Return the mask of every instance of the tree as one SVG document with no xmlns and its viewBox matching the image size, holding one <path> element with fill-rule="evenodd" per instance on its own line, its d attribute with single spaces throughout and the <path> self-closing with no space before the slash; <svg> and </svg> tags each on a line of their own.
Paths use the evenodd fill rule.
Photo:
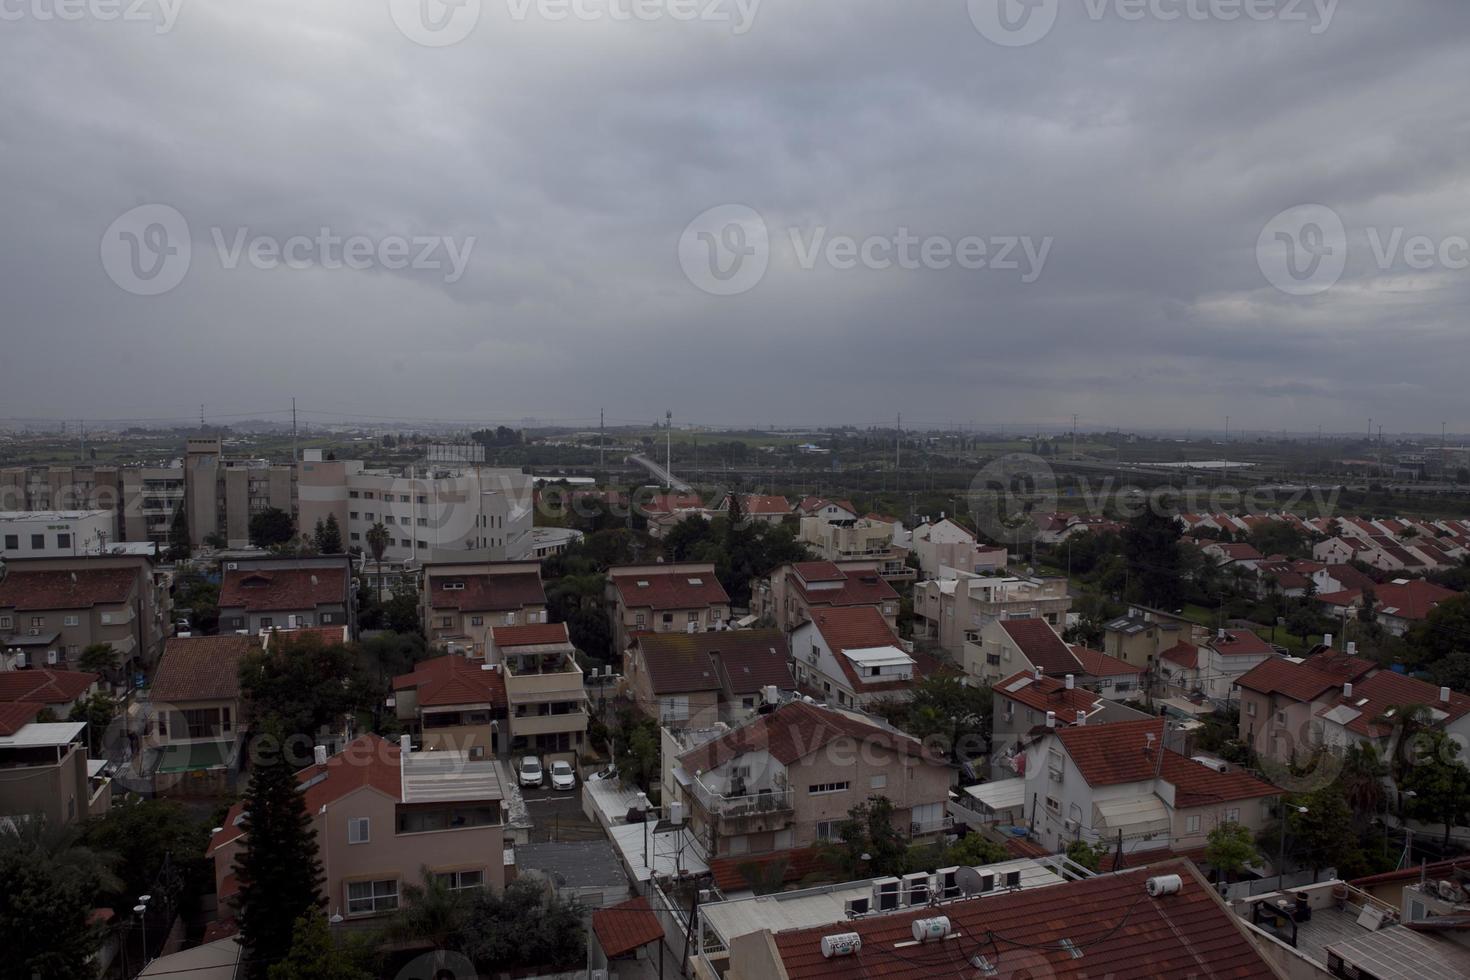
<svg viewBox="0 0 1470 980">
<path fill-rule="evenodd" d="M 175 576 L 173 587 L 173 600 L 176 613 L 186 613 L 192 630 L 197 634 L 212 634 L 217 630 L 219 614 L 218 609 L 219 585 L 211 582 L 197 570 L 189 569 Z"/>
<path fill-rule="evenodd" d="M 287 736 L 314 735 L 325 727 L 334 727 L 342 715 L 356 707 L 354 682 L 357 663 L 353 651 L 340 643 L 325 643 L 318 635 L 278 634 L 267 650 L 253 649 L 240 663 L 240 686 L 255 719 L 273 719 Z"/>
<path fill-rule="evenodd" d="M 72 980 L 92 974 L 88 960 L 100 943 L 101 933 L 87 921 L 101 891 L 120 888 L 105 857 L 78 844 L 74 827 L 51 828 L 42 819 L 20 819 L 0 822 L 0 936 L 4 936 L 4 956 L 0 958 L 0 980 Z"/>
<path fill-rule="evenodd" d="M 1433 663 L 1470 647 L 1470 594 L 1460 594 L 1445 600 L 1430 610 L 1426 619 L 1412 627 L 1406 637 L 1415 665 Z"/>
<path fill-rule="evenodd" d="M 819 847 L 829 864 L 833 864 L 849 877 L 857 877 L 863 870 L 874 877 L 900 874 L 907 870 L 907 847 L 904 838 L 893 825 L 893 804 L 887 797 L 876 796 L 848 810 L 848 819 L 839 824 L 837 840 Z"/>
<path fill-rule="evenodd" d="M 1090 843 L 1084 840 L 1078 839 L 1069 843 L 1066 849 L 1066 857 L 1074 862 L 1094 872 L 1099 871 L 1103 859 L 1107 856 L 1111 849 L 1107 841 L 1101 840 L 1094 843 Z"/>
<path fill-rule="evenodd" d="M 1176 517 L 1151 503 L 1129 522 L 1123 532 L 1123 556 L 1126 561 L 1130 580 L 1129 595 L 1136 600 L 1169 611 L 1182 606 L 1183 590 L 1180 568 L 1182 560 L 1179 545 L 1182 529 Z"/>
<path fill-rule="evenodd" d="M 1371 743 L 1361 743 L 1349 747 L 1343 757 L 1343 764 L 1337 778 L 1337 788 L 1358 819 L 1370 818 L 1382 808 L 1384 800 L 1384 779 L 1389 775 L 1389 768 L 1380 756 L 1377 746 Z"/>
<path fill-rule="evenodd" d="M 1206 862 L 1228 881 L 1249 866 L 1261 858 L 1249 829 L 1236 822 L 1225 822 L 1219 824 L 1209 832 L 1204 855 Z"/>
<path fill-rule="evenodd" d="M 169 897 L 176 905 L 184 894 L 193 890 L 208 876 L 200 864 L 209 839 L 208 824 L 196 818 L 179 802 L 168 800 L 144 800 L 131 805 L 114 807 L 86 824 L 82 833 L 82 841 L 94 849 L 116 855 L 118 863 L 116 870 L 123 882 L 122 899 L 128 908 L 132 905 L 131 896 L 156 892 L 158 886 L 171 891 Z M 160 878 L 160 873 L 167 862 L 176 873 Z"/>
<path fill-rule="evenodd" d="M 381 603 L 382 595 L 382 561 L 387 548 L 391 542 L 391 537 L 385 525 L 381 522 L 376 522 L 365 534 L 365 541 L 376 565 L 377 573 L 377 599 Z"/>
<path fill-rule="evenodd" d="M 69 717 L 70 722 L 86 722 L 89 747 L 93 756 L 100 756 L 104 735 L 117 713 L 117 701 L 109 695 L 100 692 L 88 697 L 78 699 L 73 705 Z"/>
<path fill-rule="evenodd" d="M 586 941 L 582 923 L 582 911 L 576 903 L 566 901 L 534 879 L 520 878 L 506 886 L 502 893 L 482 889 L 475 894 L 459 949 L 483 971 L 507 971 L 534 966 L 544 972 L 571 968 L 585 963 Z"/>
<path fill-rule="evenodd" d="M 1294 808 L 1288 808 L 1288 829 L 1295 842 L 1296 857 L 1313 868 L 1314 874 L 1324 867 L 1334 866 L 1342 873 L 1362 859 L 1352 823 L 1352 813 L 1338 789 L 1329 785 L 1293 800 L 1295 807 L 1306 807 L 1305 814 Z"/>
<path fill-rule="evenodd" d="M 1417 763 L 1409 769 L 1399 788 L 1408 797 L 1405 807 L 1406 814 L 1417 819 L 1445 825 L 1441 847 L 1447 852 L 1453 827 L 1470 823 L 1470 771 L 1458 759 L 1461 750 L 1455 740 L 1441 729 L 1420 735 L 1415 753 Z"/>
<path fill-rule="evenodd" d="M 314 544 L 318 552 L 322 554 L 341 554 L 343 550 L 343 543 L 339 524 L 334 514 L 329 514 L 324 522 L 319 520 L 314 533 Z"/>
<path fill-rule="evenodd" d="M 1435 662 L 1429 667 L 1435 683 L 1462 691 L 1470 689 L 1470 652 L 1456 652 Z"/>
<path fill-rule="evenodd" d="M 421 871 L 421 884 L 406 884 L 403 889 L 404 901 L 389 923 L 387 931 L 389 938 L 405 944 L 427 945 L 437 949 L 446 949 L 456 944 L 462 937 L 469 915 L 472 901 L 467 893 L 450 889 L 445 882 L 423 867 Z"/>
<path fill-rule="evenodd" d="M 346 951 L 334 946 L 326 920 L 322 915 L 310 914 L 296 918 L 292 928 L 292 942 L 285 959 L 269 965 L 268 980 L 372 980 L 374 974 L 361 964 L 362 950 Z"/>
<path fill-rule="evenodd" d="M 952 674 L 935 674 L 920 680 L 913 687 L 913 695 L 908 707 L 907 731 L 921 739 L 937 736 L 946 743 L 946 751 L 954 762 L 962 762 L 982 752 L 991 732 L 992 697 L 989 687 L 968 685 L 959 677 Z"/>
<path fill-rule="evenodd" d="M 82 671 L 94 673 L 110 679 L 117 667 L 116 660 L 116 653 L 109 643 L 95 643 L 89 645 L 82 650 L 79 660 L 79 666 Z"/>
<path fill-rule="evenodd" d="M 290 515 L 278 508 L 268 507 L 251 516 L 249 523 L 249 538 L 254 545 L 263 548 L 275 548 L 289 543 L 295 537 L 295 529 Z"/>
<path fill-rule="evenodd" d="M 660 746 L 658 726 L 653 720 L 630 709 L 623 709 L 619 714 L 620 731 L 614 736 L 615 748 L 615 760 L 622 782 L 626 785 L 635 785 L 646 792 L 650 791 L 660 772 Z"/>
<path fill-rule="evenodd" d="M 169 533 L 169 545 L 166 555 L 168 560 L 174 562 L 187 561 L 191 556 L 191 544 L 186 509 L 181 503 L 175 510 Z"/>
<path fill-rule="evenodd" d="M 238 902 L 241 940 L 246 952 L 246 971 L 251 980 L 266 980 L 268 965 L 286 957 L 292 948 L 294 923 L 299 916 L 319 917 L 323 899 L 320 890 L 324 880 L 316 840 L 293 767 L 281 751 L 259 751 L 245 797 L 242 825 L 245 841 L 233 867 L 240 886 Z M 266 732 L 278 748 L 282 742 L 282 730 L 273 723 Z"/>
<path fill-rule="evenodd" d="M 947 851 L 945 860 L 948 865 L 976 867 L 1005 861 L 1011 858 L 1011 854 L 1003 845 L 989 839 L 978 833 L 972 832 L 958 839 Z"/>
</svg>

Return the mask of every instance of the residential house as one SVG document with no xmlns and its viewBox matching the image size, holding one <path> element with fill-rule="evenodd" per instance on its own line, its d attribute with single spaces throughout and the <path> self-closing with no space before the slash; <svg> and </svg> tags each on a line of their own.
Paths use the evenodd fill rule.
<svg viewBox="0 0 1470 980">
<path fill-rule="evenodd" d="M 1183 642 L 1191 641 L 1199 629 L 1193 622 L 1179 615 L 1139 605 L 1132 605 L 1125 615 L 1105 623 L 1103 652 L 1145 670 L 1152 669 L 1161 654 Z"/>
<path fill-rule="evenodd" d="M 784 496 L 752 494 L 738 495 L 741 516 L 746 522 L 779 525 L 793 514 L 793 507 Z M 715 509 L 714 513 L 721 516 L 728 515 L 731 495 L 727 494 Z"/>
<path fill-rule="evenodd" d="M 546 598 L 538 561 L 494 562 L 433 564 L 425 567 L 422 588 L 422 619 L 430 645 L 475 657 L 484 657 L 486 631 L 493 627 L 547 622 Z"/>
<path fill-rule="evenodd" d="M 97 692 L 100 678 L 94 673 L 44 668 L 27 668 L 0 672 L 0 703 L 38 703 L 56 719 L 65 719 L 77 703 Z"/>
<path fill-rule="evenodd" d="M 1398 716 L 1411 705 L 1427 709 L 1429 727 L 1446 731 L 1461 745 L 1470 744 L 1470 696 L 1444 687 L 1438 687 L 1390 670 L 1378 670 L 1342 686 L 1337 696 L 1318 701 L 1314 714 L 1319 726 L 1321 744 L 1340 751 L 1354 745 L 1371 744 L 1378 748 L 1381 757 L 1386 759 Z"/>
<path fill-rule="evenodd" d="M 673 780 L 697 836 L 707 841 L 710 859 L 808 847 L 819 841 L 835 840 L 850 809 L 877 795 L 892 802 L 894 827 L 908 838 L 937 835 L 949 824 L 944 809 L 952 776 L 944 760 L 927 758 L 918 740 L 859 715 L 795 701 L 683 753 L 677 759 Z"/>
<path fill-rule="evenodd" d="M 764 704 L 780 702 L 797 689 L 789 664 L 789 649 L 786 634 L 777 629 L 752 629 L 697 633 L 643 633 L 635 635 L 623 659 L 626 688 L 640 712 L 671 728 L 709 728 L 716 724 L 739 725 L 750 719 Z"/>
<path fill-rule="evenodd" d="M 1030 673 L 1038 669 L 1046 676 L 1058 677 L 1082 675 L 1082 664 L 1058 633 L 1052 624 L 1041 618 L 1008 618 L 991 620 L 974 633 L 975 639 L 965 644 L 961 662 L 967 676 L 982 684 L 993 685 L 1001 679 L 1019 672 Z"/>
<path fill-rule="evenodd" d="M 1313 558 L 1322 563 L 1338 565 L 1345 565 L 1357 557 L 1359 548 L 1342 537 L 1333 537 L 1313 545 Z"/>
<path fill-rule="evenodd" d="M 1267 659 L 1236 680 L 1239 702 L 1239 736 L 1258 756 L 1286 764 L 1308 757 L 1322 744 L 1320 723 L 1315 721 L 1316 712 L 1325 705 L 1336 702 L 1345 688 L 1350 695 L 1355 683 L 1377 671 L 1377 664 L 1353 655 L 1351 643 L 1347 654 L 1331 650 L 1329 636 L 1326 643 L 1309 657 L 1299 661 L 1282 658 Z"/>
<path fill-rule="evenodd" d="M 1069 650 L 1081 665 L 1079 683 L 1097 692 L 1107 700 L 1134 700 L 1142 698 L 1145 693 L 1145 671 L 1127 662 L 1081 645 L 1069 644 Z"/>
<path fill-rule="evenodd" d="M 711 514 L 706 508 L 701 497 L 696 494 L 656 493 L 652 494 L 640 493 L 634 496 L 635 508 L 645 516 L 649 535 L 654 538 L 662 538 L 675 526 L 692 517 L 710 518 Z"/>
<path fill-rule="evenodd" d="M 351 558 L 344 555 L 306 557 L 286 557 L 225 561 L 219 601 L 219 624 L 222 631 L 244 631 L 251 636 L 274 629 L 293 629 L 318 626 L 347 626 L 353 636 L 356 632 L 356 606 L 351 573 Z"/>
<path fill-rule="evenodd" d="M 415 752 L 369 733 L 351 741 L 335 756 L 318 746 L 316 762 L 296 773 L 324 872 L 325 915 L 341 915 L 346 922 L 377 921 L 401 907 L 405 886 L 420 883 L 423 868 L 453 891 L 504 887 L 504 772 L 494 760 L 474 759 L 453 750 Z M 236 803 L 212 836 L 206 855 L 213 858 L 217 894 L 225 905 L 240 891 L 234 862 L 245 844 L 243 804 Z"/>
<path fill-rule="evenodd" d="M 1005 547 L 981 545 L 969 529 L 942 515 L 940 520 L 933 523 L 924 522 L 912 532 L 912 547 L 923 575 L 927 578 L 941 577 L 941 571 L 946 568 L 973 573 L 1005 572 L 1009 555 Z"/>
<path fill-rule="evenodd" d="M 493 627 L 487 649 L 491 664 L 498 664 L 503 670 L 510 730 L 510 750 L 512 754 L 529 753 L 574 761 L 584 741 L 590 715 L 583 672 L 577 662 L 565 623 Z"/>
<path fill-rule="evenodd" d="M 1076 724 L 1100 724 L 1117 721 L 1145 719 L 1149 715 L 1109 700 L 1083 687 L 1070 675 L 1063 678 L 1048 677 L 1035 670 L 1017 673 L 1001 680 L 992 687 L 992 779 L 998 780 L 1017 776 L 1017 762 L 1027 742 L 1058 728 Z"/>
<path fill-rule="evenodd" d="M 1142 720 L 1060 727 L 1028 744 L 1021 767 L 1026 783 L 1025 800 L 1035 799 L 1033 832 L 1043 846 L 1063 850 L 1073 840 L 1109 843 L 1126 856 L 1166 849 L 1179 853 L 1204 847 L 1209 832 L 1224 823 L 1238 823 L 1257 834 L 1274 820 L 1272 807 L 1281 790 L 1235 768 L 1222 772 L 1165 746 L 1166 722 L 1161 717 Z"/>
<path fill-rule="evenodd" d="M 33 701 L 0 701 L 0 818 L 42 816 L 51 826 L 61 826 L 104 815 L 111 804 L 111 783 L 104 773 L 104 760 L 89 758 L 86 722 L 37 720 L 49 705 Z"/>
<path fill-rule="evenodd" d="M 234 634 L 214 636 L 172 637 L 166 643 L 163 657 L 149 690 L 144 712 L 149 730 L 143 770 L 151 776 L 155 792 L 194 795 L 226 795 L 234 791 L 234 777 L 239 771 L 239 753 L 247 723 L 239 681 L 240 665 L 247 655 L 260 647 L 255 638 Z"/>
<path fill-rule="evenodd" d="M 1425 620 L 1436 606 L 1459 595 L 1456 591 L 1423 580 L 1398 579 L 1375 587 L 1378 621 L 1391 635 L 1402 636 L 1416 624 Z"/>
<path fill-rule="evenodd" d="M 788 631 L 813 617 L 815 610 L 842 607 L 870 606 L 876 608 L 895 631 L 900 603 L 898 592 L 880 575 L 877 562 L 867 561 L 814 561 L 783 565 L 772 572 L 767 578 L 755 580 L 752 586 L 752 615 L 771 621 L 779 628 Z"/>
<path fill-rule="evenodd" d="M 795 509 L 796 515 L 800 518 L 816 517 L 832 521 L 855 521 L 859 515 L 857 508 L 849 500 L 833 500 L 812 496 L 808 496 L 798 503 Z"/>
<path fill-rule="evenodd" d="M 1221 629 L 1212 637 L 1201 642 L 1183 641 L 1160 656 L 1160 679 L 1170 694 L 1187 696 L 1198 693 L 1216 702 L 1226 702 L 1233 696 L 1235 681 L 1259 664 L 1279 655 L 1273 646 L 1252 631 L 1240 629 Z"/>
<path fill-rule="evenodd" d="M 608 572 L 607 600 L 611 611 L 615 651 L 626 651 L 633 634 L 640 632 L 695 632 L 723 627 L 730 620 L 730 598 L 716 577 L 713 563 L 661 563 L 655 564 L 611 567 Z"/>
<path fill-rule="evenodd" d="M 1219 566 L 1223 568 L 1242 568 L 1253 573 L 1264 558 L 1258 550 L 1248 543 L 1240 542 L 1211 542 L 1203 546 L 1201 550 Z"/>
<path fill-rule="evenodd" d="M 414 733 L 424 751 L 452 750 L 460 752 L 474 760 L 500 754 L 508 744 L 508 704 L 504 674 L 494 665 L 471 660 L 461 654 L 450 654 L 419 661 L 411 672 L 394 677 L 392 685 L 394 714 L 409 732 Z"/>
<path fill-rule="evenodd" d="M 1071 602 L 1067 581 L 1061 578 L 1003 577 L 984 576 L 961 571 L 952 574 L 946 569 L 945 577 L 916 584 L 913 591 L 916 638 L 934 640 L 955 659 L 962 657 L 966 643 L 989 623 L 997 619 L 1040 618 L 1057 627 L 1064 627 Z"/>
<path fill-rule="evenodd" d="M 797 627 L 791 634 L 791 648 L 798 686 L 826 702 L 845 707 L 862 707 L 878 700 L 911 698 L 914 681 L 923 675 L 917 658 L 911 654 L 877 610 L 871 607 L 832 608 L 818 613 L 816 618 Z M 931 673 L 935 665 L 927 662 Z"/>
<path fill-rule="evenodd" d="M 117 672 L 106 680 L 130 680 L 136 673 L 149 671 L 157 661 L 168 626 L 169 601 L 164 575 L 155 572 L 151 559 L 144 556 L 108 554 L 78 557 L 17 559 L 8 562 L 6 575 L 0 581 L 0 645 L 9 666 L 77 667 L 82 652 L 92 645 L 107 644 L 114 651 Z"/>
</svg>

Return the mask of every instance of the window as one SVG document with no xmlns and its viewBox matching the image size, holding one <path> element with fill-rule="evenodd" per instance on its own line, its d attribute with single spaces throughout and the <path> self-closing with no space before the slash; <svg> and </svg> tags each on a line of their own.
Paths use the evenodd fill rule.
<svg viewBox="0 0 1470 980">
<path fill-rule="evenodd" d="M 428 546 L 427 542 L 421 539 L 417 540 L 417 547 L 420 549 L 426 549 Z"/>
<path fill-rule="evenodd" d="M 350 520 L 355 520 L 359 519 L 359 512 L 355 511 L 351 511 L 349 514 Z"/>
<path fill-rule="evenodd" d="M 809 794 L 816 795 L 845 792 L 850 788 L 850 783 L 846 781 L 828 783 L 814 784 L 809 787 Z"/>
<path fill-rule="evenodd" d="M 113 621 L 113 613 L 104 612 L 100 614 L 100 623 L 103 625 L 110 625 Z"/>
<path fill-rule="evenodd" d="M 672 625 L 673 621 L 673 613 L 664 613 L 662 616 L 662 621 L 664 625 Z"/>
<path fill-rule="evenodd" d="M 360 536 L 359 532 L 350 532 L 350 540 L 355 541 L 360 540 Z"/>
<path fill-rule="evenodd" d="M 755 707 L 755 699 L 752 697 L 744 697 L 742 700 L 742 708 L 749 711 Z"/>
<path fill-rule="evenodd" d="M 31 534 L 31 548 L 34 550 L 44 550 L 44 534 Z"/>
<path fill-rule="evenodd" d="M 708 621 L 712 624 L 718 623 L 719 619 L 718 609 L 710 608 L 708 611 Z"/>
<path fill-rule="evenodd" d="M 349 498 L 354 499 L 358 499 L 360 495 L 358 491 L 354 490 L 349 490 Z"/>
<path fill-rule="evenodd" d="M 399 501 L 403 503 L 410 503 L 410 496 L 406 494 L 399 494 Z"/>
<path fill-rule="evenodd" d="M 260 628 L 265 629 L 274 627 L 273 617 L 261 617 L 260 622 Z"/>
<path fill-rule="evenodd" d="M 687 696 L 665 696 L 660 698 L 660 721 L 680 721 L 687 720 L 689 716 L 688 709 L 688 700 Z"/>
<path fill-rule="evenodd" d="M 1256 717 L 1256 704 L 1253 702 L 1247 702 L 1246 707 L 1248 716 L 1252 717 Z"/>
<path fill-rule="evenodd" d="M 64 626 L 73 627 L 79 625 L 79 617 L 76 615 L 66 615 L 64 618 Z"/>
<path fill-rule="evenodd" d="M 441 616 L 438 621 L 439 628 L 453 628 L 453 616 Z"/>
<path fill-rule="evenodd" d="M 417 495 L 417 504 L 427 504 L 427 495 Z"/>
<path fill-rule="evenodd" d="M 44 627 L 45 623 L 44 617 L 31 617 L 30 624 L 32 628 L 40 628 Z"/>
<path fill-rule="evenodd" d="M 71 535 L 68 533 L 57 533 L 57 548 L 62 549 L 69 548 L 71 545 Z"/>
<path fill-rule="evenodd" d="M 821 841 L 834 841 L 839 839 L 839 828 L 842 821 L 832 820 L 826 821 L 818 821 L 815 826 L 815 839 Z"/>
<path fill-rule="evenodd" d="M 334 620 L 334 614 L 330 612 L 325 612 L 321 614 L 320 621 L 322 625 L 331 625 Z"/>
<path fill-rule="evenodd" d="M 1230 808 L 1224 811 L 1225 822 L 1238 823 L 1240 816 L 1240 812 L 1239 808 Z"/>
<path fill-rule="evenodd" d="M 1186 818 L 1186 833 L 1192 834 L 1200 832 L 1201 818 L 1199 815 L 1191 815 Z"/>
<path fill-rule="evenodd" d="M 396 524 L 396 518 L 391 514 L 384 514 L 384 522 L 387 524 Z"/>
<path fill-rule="evenodd" d="M 881 789 L 886 787 L 886 774 L 880 774 L 870 777 L 870 789 Z"/>
<path fill-rule="evenodd" d="M 13 628 L 12 623 L 12 618 L 8 616 L 0 617 L 0 629 L 9 629 Z"/>
<path fill-rule="evenodd" d="M 361 915 L 394 910 L 398 907 L 398 880 L 387 880 L 351 882 L 347 883 L 348 913 L 354 915 Z"/>
<path fill-rule="evenodd" d="M 1060 813 L 1060 803 L 1055 798 L 1047 797 L 1045 801 L 1046 808 L 1055 813 Z"/>
<path fill-rule="evenodd" d="M 406 548 L 412 548 L 412 541 L 409 539 L 400 539 L 400 546 Z"/>
<path fill-rule="evenodd" d="M 374 492 L 370 491 L 364 491 L 362 495 L 364 499 L 374 499 Z"/>
<path fill-rule="evenodd" d="M 418 517 L 417 522 L 418 526 L 424 527 L 428 526 L 428 519 L 424 517 Z"/>
<path fill-rule="evenodd" d="M 472 616 L 470 621 L 472 626 L 484 626 L 484 616 Z"/>
<path fill-rule="evenodd" d="M 18 535 L 5 535 L 4 540 L 4 547 L 8 550 L 17 550 L 19 547 L 19 540 Z"/>
<path fill-rule="evenodd" d="M 460 890 L 480 888 L 484 885 L 484 870 L 466 870 L 443 873 L 436 873 L 435 878 L 449 890 Z"/>
<path fill-rule="evenodd" d="M 364 817 L 349 817 L 348 822 L 348 843 L 352 845 L 370 843 L 370 818 Z"/>
<path fill-rule="evenodd" d="M 699 621 L 699 615 L 697 611 L 692 611 L 688 613 L 688 622 L 692 624 L 697 624 Z"/>
<path fill-rule="evenodd" d="M 640 612 L 635 615 L 635 625 L 641 627 L 645 625 L 645 614 Z"/>
<path fill-rule="evenodd" d="M 513 612 L 508 612 L 505 616 L 505 625 L 515 625 L 516 619 L 516 614 Z"/>
<path fill-rule="evenodd" d="M 364 519 L 367 521 L 375 521 L 375 512 L 364 512 Z"/>
</svg>

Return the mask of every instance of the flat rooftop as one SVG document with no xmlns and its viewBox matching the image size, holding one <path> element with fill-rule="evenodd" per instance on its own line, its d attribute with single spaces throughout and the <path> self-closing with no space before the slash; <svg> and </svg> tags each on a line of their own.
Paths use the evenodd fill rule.
<svg viewBox="0 0 1470 980">
<path fill-rule="evenodd" d="M 466 753 L 451 751 L 423 751 L 401 756 L 401 771 L 403 798 L 404 803 L 498 801 L 504 798 L 502 777 L 498 763 L 488 759 L 470 759 Z"/>
</svg>

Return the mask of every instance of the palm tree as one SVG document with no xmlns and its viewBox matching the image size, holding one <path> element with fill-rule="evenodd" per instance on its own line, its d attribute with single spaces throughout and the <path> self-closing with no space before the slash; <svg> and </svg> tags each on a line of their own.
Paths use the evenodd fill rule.
<svg viewBox="0 0 1470 980">
<path fill-rule="evenodd" d="M 1343 756 L 1343 765 L 1337 779 L 1343 796 L 1356 816 L 1372 817 L 1383 806 L 1386 795 L 1383 781 L 1389 772 L 1389 767 L 1383 760 L 1376 745 L 1369 743 L 1362 743 L 1350 747 Z"/>
<path fill-rule="evenodd" d="M 403 889 L 404 900 L 387 925 L 386 932 L 389 939 L 414 947 L 431 946 L 442 959 L 445 950 L 453 948 L 466 926 L 472 902 L 468 893 L 452 889 L 426 867 L 421 867 L 422 885 L 406 884 Z"/>
<path fill-rule="evenodd" d="M 372 555 L 377 567 L 377 598 L 380 605 L 382 600 L 382 564 L 384 553 L 391 540 L 386 526 L 381 522 L 377 522 L 365 533 L 365 541 Z"/>
</svg>

